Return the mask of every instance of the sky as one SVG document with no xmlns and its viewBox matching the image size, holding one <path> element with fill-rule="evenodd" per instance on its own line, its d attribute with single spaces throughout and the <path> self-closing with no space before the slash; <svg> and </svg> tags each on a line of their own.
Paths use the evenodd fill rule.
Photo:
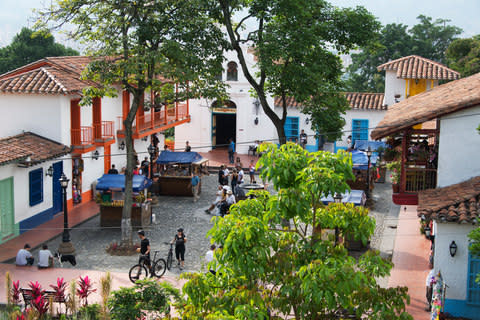
<svg viewBox="0 0 480 320">
<path fill-rule="evenodd" d="M 416 17 L 421 14 L 432 17 L 434 20 L 439 18 L 451 20 L 451 24 L 459 27 L 465 30 L 461 37 L 470 37 L 480 33 L 480 20 L 478 16 L 480 12 L 480 0 L 331 0 L 328 2 L 341 7 L 351 7 L 360 5 L 363 6 L 379 19 L 382 24 L 395 23 L 402 23 L 413 27 L 417 22 Z M 51 0 L 0 0 L 0 48 L 9 44 L 14 36 L 25 26 L 32 28 L 34 15 L 31 11 L 35 8 L 41 8 L 46 3 L 50 3 Z M 72 43 L 67 43 L 56 36 L 56 39 L 67 45 L 77 47 Z"/>
</svg>

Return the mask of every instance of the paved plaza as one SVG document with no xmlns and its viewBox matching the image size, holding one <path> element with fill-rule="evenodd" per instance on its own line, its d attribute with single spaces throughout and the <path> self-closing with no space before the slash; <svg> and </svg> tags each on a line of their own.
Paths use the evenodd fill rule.
<svg viewBox="0 0 480 320">
<path fill-rule="evenodd" d="M 202 190 L 200 200 L 195 203 L 191 197 L 158 196 L 159 202 L 152 208 L 155 216 L 155 223 L 145 229 L 147 238 L 150 239 L 152 251 L 158 250 L 161 257 L 165 257 L 169 247 L 164 243 L 172 240 L 178 228 L 183 228 L 188 240 L 186 246 L 185 267 L 184 271 L 198 271 L 204 269 L 204 256 L 210 245 L 210 241 L 207 237 L 207 233 L 213 225 L 212 215 L 208 215 L 204 211 L 214 199 L 217 186 L 217 174 L 213 173 L 202 178 Z M 120 272 L 128 272 L 129 268 L 138 261 L 138 254 L 130 256 L 112 256 L 106 252 L 107 246 L 114 242 L 119 242 L 121 233 L 119 228 L 101 228 L 99 214 L 71 230 L 71 238 L 76 250 L 77 264 L 74 268 L 89 270 Z M 370 214 L 377 220 L 377 226 L 374 235 L 371 240 L 371 248 L 381 249 L 385 218 L 392 211 L 391 205 L 390 184 L 377 184 L 373 193 L 374 204 Z M 49 248 L 53 251 L 57 249 L 62 239 L 61 235 L 47 242 Z M 173 276 L 183 272 L 175 265 L 168 273 Z M 63 268 L 73 268 L 69 263 L 64 263 Z M 135 231 L 133 235 L 134 242 L 139 242 Z M 38 248 L 32 251 L 34 256 L 38 257 Z M 391 254 L 386 248 L 383 253 L 387 255 Z"/>
</svg>

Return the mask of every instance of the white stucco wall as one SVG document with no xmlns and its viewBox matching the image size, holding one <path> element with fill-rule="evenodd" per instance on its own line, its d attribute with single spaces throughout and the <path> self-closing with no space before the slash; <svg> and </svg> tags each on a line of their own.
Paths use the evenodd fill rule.
<svg viewBox="0 0 480 320">
<path fill-rule="evenodd" d="M 445 223 L 436 223 L 434 267 L 436 272 L 440 271 L 445 282 L 448 286 L 446 293 L 446 299 L 466 300 L 466 296 L 468 265 L 468 233 L 472 230 L 476 228 L 476 226 L 469 224 Z M 457 252 L 455 256 L 451 258 L 449 251 L 449 246 L 453 240 L 457 245 Z"/>
<path fill-rule="evenodd" d="M 439 152 L 438 159 L 437 187 L 443 187 L 464 181 L 480 174 L 480 144 L 480 135 L 476 129 L 480 123 L 480 105 L 469 109 L 453 113 L 443 117 L 440 120 Z"/>
<path fill-rule="evenodd" d="M 63 96 L 14 94 L 1 94 L 0 97 L 0 128 L 0 137 L 6 137 L 20 134 L 24 131 L 29 131 L 56 141 L 61 142 L 63 127 L 59 124 L 63 124 L 63 113 L 61 109 L 63 104 L 68 101 L 68 98 Z M 68 115 L 70 114 L 70 110 L 68 110 Z"/>
<path fill-rule="evenodd" d="M 352 135 L 352 119 L 368 119 L 369 121 L 368 126 L 369 124 L 369 134 L 368 132 L 369 139 L 371 139 L 370 135 L 374 128 L 376 128 L 378 124 L 384 117 L 387 111 L 385 110 L 355 110 L 351 109 L 346 112 L 344 118 L 346 122 L 344 129 L 343 135 L 341 140 L 336 142 L 337 147 L 347 147 L 347 140 L 348 136 Z"/>
<path fill-rule="evenodd" d="M 46 162 L 27 168 L 23 168 L 19 167 L 15 164 L 0 166 L 0 180 L 13 177 L 14 199 L 14 203 L 15 223 L 25 220 L 52 207 L 53 203 L 53 194 L 52 177 L 46 176 L 47 169 L 54 163 L 62 160 L 63 159 L 54 159 L 56 160 Z M 29 198 L 29 172 L 41 168 L 43 171 L 43 201 L 40 203 L 30 207 Z M 71 160 L 63 160 L 64 169 L 67 167 L 71 168 Z M 67 187 L 67 198 L 71 199 L 71 189 Z M 71 171 L 64 171 L 65 173 L 71 182 Z"/>
<path fill-rule="evenodd" d="M 405 79 L 399 79 L 396 75 L 396 71 L 389 71 L 391 70 L 385 72 L 385 104 L 389 106 L 393 105 L 395 102 L 395 95 L 400 95 L 400 99 L 399 97 L 397 101 L 401 101 L 405 99 L 405 83 L 406 83 Z"/>
<path fill-rule="evenodd" d="M 255 140 L 270 140 L 277 136 L 272 123 L 260 107 L 257 115 L 253 103 L 255 99 L 250 94 L 251 88 L 242 71 L 235 52 L 229 51 L 226 56 L 222 78 L 229 86 L 227 91 L 231 101 L 235 103 L 237 107 L 236 116 L 236 151 L 245 155 L 248 151 L 248 146 L 253 144 Z M 191 122 L 180 125 L 175 127 L 175 149 L 182 150 L 185 146 L 185 142 L 188 141 L 193 151 L 204 152 L 211 150 L 212 142 L 212 116 L 211 105 L 214 101 L 203 99 L 197 99 L 195 100 L 190 100 L 190 108 Z M 227 66 L 230 61 L 235 61 L 238 66 L 238 81 L 226 81 L 226 74 Z M 246 54 L 247 66 L 252 67 L 255 63 L 251 54 Z M 273 109 L 273 98 L 268 97 L 268 103 Z M 256 126 L 254 121 L 256 117 L 260 120 Z"/>
</svg>

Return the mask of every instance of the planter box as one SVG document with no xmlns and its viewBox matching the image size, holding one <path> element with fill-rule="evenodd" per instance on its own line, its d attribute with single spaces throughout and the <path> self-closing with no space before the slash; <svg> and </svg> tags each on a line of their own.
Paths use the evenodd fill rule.
<svg viewBox="0 0 480 320">
<path fill-rule="evenodd" d="M 122 213 L 123 207 L 105 206 L 100 206 L 100 227 L 121 227 Z M 140 207 L 132 207 L 131 217 L 131 221 L 132 227 L 141 228 L 150 225 L 151 221 L 152 209 L 150 202 L 146 202 Z"/>
</svg>

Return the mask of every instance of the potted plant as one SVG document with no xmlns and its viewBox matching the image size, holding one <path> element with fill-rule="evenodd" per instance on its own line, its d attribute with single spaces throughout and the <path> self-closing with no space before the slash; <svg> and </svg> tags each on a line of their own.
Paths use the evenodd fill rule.
<svg viewBox="0 0 480 320">
<path fill-rule="evenodd" d="M 390 177 L 392 184 L 392 188 L 394 193 L 398 193 L 399 192 L 399 188 L 400 172 L 401 167 L 400 165 L 400 161 L 392 161 L 392 162 L 386 164 L 388 170 L 390 171 Z"/>
</svg>

